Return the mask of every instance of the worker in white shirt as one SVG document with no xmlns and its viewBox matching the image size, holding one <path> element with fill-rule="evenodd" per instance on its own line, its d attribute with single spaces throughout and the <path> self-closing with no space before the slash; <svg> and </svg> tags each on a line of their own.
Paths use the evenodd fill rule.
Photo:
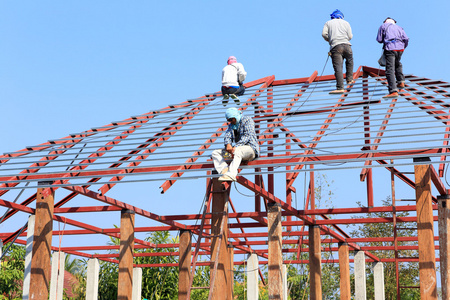
<svg viewBox="0 0 450 300">
<path fill-rule="evenodd" d="M 227 61 L 227 66 L 224 67 L 222 71 L 222 86 L 221 90 L 223 95 L 223 104 L 225 107 L 230 97 L 234 100 L 237 105 L 241 104 L 238 97 L 245 93 L 245 88 L 243 84 L 247 74 L 242 64 L 237 62 L 236 57 L 230 56 Z"/>
</svg>

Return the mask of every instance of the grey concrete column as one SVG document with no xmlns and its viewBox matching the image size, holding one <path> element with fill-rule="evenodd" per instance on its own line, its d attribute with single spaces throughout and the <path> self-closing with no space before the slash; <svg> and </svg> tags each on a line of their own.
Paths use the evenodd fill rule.
<svg viewBox="0 0 450 300">
<path fill-rule="evenodd" d="M 86 289 L 86 300 L 97 300 L 98 298 L 99 273 L 100 268 L 98 259 L 94 258 L 88 260 L 87 268 Z"/>
<path fill-rule="evenodd" d="M 382 262 L 376 262 L 374 266 L 374 292 L 375 300 L 384 300 L 385 298 L 384 277 L 384 267 Z"/>
<path fill-rule="evenodd" d="M 24 265 L 25 263 L 24 273 L 23 290 L 23 294 L 22 299 L 24 300 L 28 300 L 29 298 L 30 286 L 31 266 L 32 254 L 34 235 L 35 227 L 35 215 L 30 215 L 28 219 L 27 234 L 26 247 L 26 251 Z"/>
<path fill-rule="evenodd" d="M 248 256 L 247 263 L 247 299 L 250 300 L 258 300 L 258 296 L 259 290 L 258 284 L 259 264 L 257 254 L 253 253 Z"/>
<path fill-rule="evenodd" d="M 355 256 L 354 259 L 355 284 L 355 299 L 358 300 L 366 300 L 366 279 L 365 260 L 365 256 L 364 251 L 358 251 Z"/>
<path fill-rule="evenodd" d="M 285 264 L 283 264 L 282 269 L 282 273 L 283 291 L 283 300 L 288 300 L 288 293 L 287 276 L 287 268 Z"/>
<path fill-rule="evenodd" d="M 50 284 L 50 291 L 49 300 L 62 300 L 63 298 L 64 281 L 65 261 L 65 252 L 54 252 L 52 256 Z"/>
<path fill-rule="evenodd" d="M 143 273 L 142 268 L 133 268 L 133 279 L 132 296 L 132 300 L 141 300 L 142 284 L 142 275 Z"/>
</svg>

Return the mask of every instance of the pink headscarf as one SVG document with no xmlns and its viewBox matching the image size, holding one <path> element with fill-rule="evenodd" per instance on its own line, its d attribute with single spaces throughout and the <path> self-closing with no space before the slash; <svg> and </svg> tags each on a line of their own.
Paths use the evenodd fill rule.
<svg viewBox="0 0 450 300">
<path fill-rule="evenodd" d="M 233 63 L 237 63 L 237 60 L 235 56 L 231 56 L 229 57 L 227 63 L 228 61 L 228 65 Z"/>
</svg>

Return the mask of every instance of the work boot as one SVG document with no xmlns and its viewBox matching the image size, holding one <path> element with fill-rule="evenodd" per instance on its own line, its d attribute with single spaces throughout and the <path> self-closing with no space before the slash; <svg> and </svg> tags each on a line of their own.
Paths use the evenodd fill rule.
<svg viewBox="0 0 450 300">
<path fill-rule="evenodd" d="M 356 82 L 353 80 L 349 80 L 351 81 L 347 81 L 347 84 L 351 85 L 349 84 L 353 84 Z"/>
<path fill-rule="evenodd" d="M 240 100 L 239 99 L 235 94 L 231 94 L 230 96 L 234 101 L 238 106 L 240 104 Z"/>
<path fill-rule="evenodd" d="M 399 96 L 398 92 L 394 91 L 396 92 L 393 92 L 389 94 L 382 97 L 383 98 L 397 98 Z"/>
<path fill-rule="evenodd" d="M 403 82 L 400 82 L 396 85 L 398 86 L 396 87 L 401 89 L 405 87 L 405 82 L 401 81 Z"/>
<path fill-rule="evenodd" d="M 345 90 L 343 89 L 338 89 L 336 90 L 330 91 L 329 94 L 341 94 L 345 93 Z"/>
<path fill-rule="evenodd" d="M 223 106 L 226 106 L 228 102 L 229 96 L 228 94 L 224 94 L 223 96 L 223 100 L 222 101 Z"/>
<path fill-rule="evenodd" d="M 237 179 L 233 178 L 227 174 L 224 174 L 217 180 L 221 182 L 228 181 L 237 181 L 235 180 Z"/>
</svg>

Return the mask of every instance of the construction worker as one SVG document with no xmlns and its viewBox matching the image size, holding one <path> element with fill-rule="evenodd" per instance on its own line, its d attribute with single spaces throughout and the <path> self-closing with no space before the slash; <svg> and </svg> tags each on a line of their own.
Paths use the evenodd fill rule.
<svg viewBox="0 0 450 300">
<path fill-rule="evenodd" d="M 238 96 L 244 95 L 245 89 L 243 83 L 247 74 L 242 64 L 237 62 L 236 57 L 230 56 L 227 61 L 227 66 L 224 67 L 222 71 L 222 86 L 221 90 L 223 95 L 223 104 L 225 107 L 230 97 L 239 105 L 240 103 Z"/>
<path fill-rule="evenodd" d="M 398 88 L 403 89 L 405 86 L 405 78 L 403 72 L 402 64 L 400 61 L 405 48 L 408 46 L 409 39 L 402 27 L 396 25 L 396 21 L 392 18 L 388 17 L 379 28 L 376 40 L 380 43 L 383 43 L 384 54 L 386 61 L 386 76 L 388 83 L 389 94 L 382 97 L 385 98 L 394 98 L 398 97 Z"/>
<path fill-rule="evenodd" d="M 219 177 L 219 181 L 236 181 L 237 172 L 242 160 L 247 161 L 251 161 L 259 156 L 259 146 L 255 130 L 255 125 L 253 119 L 247 116 L 242 115 L 241 111 L 234 107 L 233 107 L 226 110 L 225 116 L 229 124 L 224 139 L 225 149 L 217 149 L 212 152 L 212 157 L 216 171 L 223 176 Z M 228 166 L 225 160 L 227 158 L 232 158 L 232 162 Z"/>
<path fill-rule="evenodd" d="M 337 9 L 331 14 L 331 20 L 327 21 L 323 27 L 322 36 L 330 45 L 330 50 L 329 54 L 331 57 L 336 79 L 336 90 L 331 91 L 330 94 L 340 94 L 345 93 L 343 79 L 343 60 L 346 59 L 346 78 L 347 84 L 354 84 L 353 75 L 353 55 L 350 41 L 353 37 L 351 28 L 349 23 L 344 20 L 344 16 L 342 12 Z"/>
</svg>

